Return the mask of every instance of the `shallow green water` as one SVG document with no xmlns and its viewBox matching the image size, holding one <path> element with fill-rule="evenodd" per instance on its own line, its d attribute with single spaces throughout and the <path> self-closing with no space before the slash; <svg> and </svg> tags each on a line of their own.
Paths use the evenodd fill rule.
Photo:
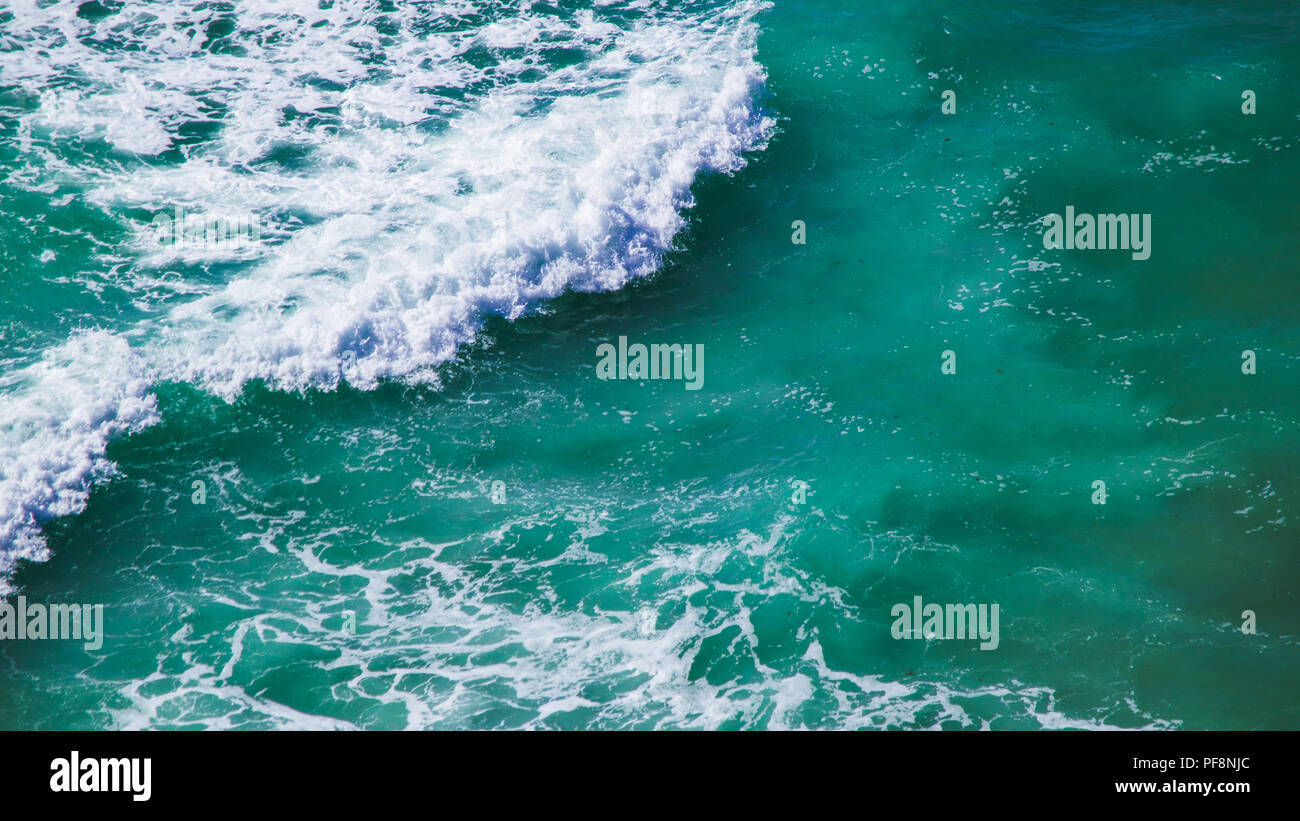
<svg viewBox="0 0 1300 821">
<path fill-rule="evenodd" d="M 511 322 L 495 316 L 431 385 L 388 379 L 372 389 L 288 391 L 255 379 L 229 404 L 199 385 L 166 378 L 154 387 L 160 422 L 108 445 L 118 476 L 94 486 L 85 511 L 45 522 L 50 560 L 22 563 L 13 581 L 29 600 L 105 603 L 105 647 L 92 653 L 73 641 L 0 643 L 0 728 L 118 727 L 605 728 L 1072 727 L 1297 728 L 1297 447 L 1297 107 L 1288 79 L 1300 76 L 1296 10 L 1283 4 L 1096 6 L 1073 13 L 1017 3 L 779 3 L 758 14 L 757 60 L 768 71 L 762 108 L 778 121 L 768 144 L 734 175 L 701 174 L 687 223 L 657 274 L 610 292 L 566 294 Z M 150 291 L 123 252 L 121 222 L 11 179 L 2 189 L 4 369 L 16 372 L 80 327 L 126 334 L 181 295 Z M 1065 210 L 1152 214 L 1151 259 L 1117 251 L 1045 251 L 1037 219 Z M 617 340 L 704 345 L 704 386 L 596 379 L 596 347 Z M 891 607 L 920 595 L 928 602 L 999 604 L 998 649 L 967 641 L 894 640 Z M 25 166 L 14 123 L 31 96 L 10 87 L 0 150 L 6 172 Z M 226 282 L 247 271 L 238 264 L 184 268 L 188 277 Z M 940 114 L 942 90 L 956 90 L 957 114 Z M 1241 90 L 1257 93 L 1258 114 L 1241 114 Z M 791 244 L 792 221 L 806 222 L 807 244 Z M 1242 634 L 1243 610 L 1257 613 L 1257 634 Z M 1258 373 L 1241 373 L 1245 349 L 1256 352 Z M 956 352 L 956 374 L 941 372 L 941 352 Z M 127 162 L 106 147 L 88 163 Z M 1106 482 L 1106 505 L 1093 504 L 1093 481 Z"/>
</svg>

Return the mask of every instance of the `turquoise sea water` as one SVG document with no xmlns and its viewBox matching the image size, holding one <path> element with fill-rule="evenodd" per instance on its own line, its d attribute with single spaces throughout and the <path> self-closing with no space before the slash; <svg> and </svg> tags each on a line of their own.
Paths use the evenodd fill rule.
<svg viewBox="0 0 1300 821">
<path fill-rule="evenodd" d="M 1300 728 L 1297 583 L 1298 203 L 1300 8 L 1284 2 L 1048 4 L 1014 2 L 314 3 L 18 3 L 0 10 L 0 548 L 6 601 L 103 603 L 106 638 L 98 651 L 74 641 L 0 641 L 0 728 Z M 1152 214 L 1151 253 L 1044 249 L 1042 216 L 1077 212 Z M 998 648 L 967 640 L 895 640 L 892 607 L 924 601 L 999 605 Z M 597 346 L 618 341 L 704 346 L 703 382 L 597 379 Z M 150 220 L 179 206 L 194 214 L 256 214 L 262 238 L 247 248 L 158 247 Z M 956 114 L 940 113 L 944 89 L 956 92 Z"/>
</svg>

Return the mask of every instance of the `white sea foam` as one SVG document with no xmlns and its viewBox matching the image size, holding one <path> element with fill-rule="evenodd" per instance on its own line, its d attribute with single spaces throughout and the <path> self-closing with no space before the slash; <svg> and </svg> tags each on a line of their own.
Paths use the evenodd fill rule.
<svg viewBox="0 0 1300 821">
<path fill-rule="evenodd" d="M 145 427 L 157 420 L 153 399 L 147 392 L 149 384 L 124 339 L 101 333 L 87 333 L 46 354 L 40 362 L 16 374 L 6 375 L 0 382 L 4 394 L 0 430 L 0 548 L 0 594 L 5 591 L 4 578 L 19 559 L 45 560 L 48 556 L 38 528 L 43 520 L 80 511 L 86 503 L 90 483 L 112 474 L 112 465 L 103 457 L 110 437 Z"/>
<path fill-rule="evenodd" d="M 35 101 L 17 129 L 32 166 L 14 179 L 77 186 L 86 199 L 135 228 L 138 281 L 157 284 L 159 269 L 231 260 L 229 250 L 155 245 L 138 211 L 257 215 L 264 235 L 236 272 L 179 287 L 159 319 L 130 329 L 131 347 L 119 336 L 79 337 L 25 372 L 6 378 L 0 404 L 6 447 L 0 467 L 0 571 L 45 555 L 38 524 L 82 509 L 90 483 L 111 471 L 103 456 L 108 439 L 154 421 L 150 382 L 187 380 L 230 400 L 255 378 L 281 389 L 333 388 L 342 379 L 366 389 L 385 379 L 424 380 L 472 340 L 487 314 L 515 319 L 566 290 L 612 290 L 656 270 L 692 204 L 690 187 L 702 172 L 735 172 L 748 151 L 762 148 L 773 125 L 757 106 L 764 75 L 755 57 L 755 2 L 663 12 L 623 7 L 616 26 L 600 9 L 562 17 L 532 11 L 530 2 L 490 19 L 466 3 L 414 4 L 385 15 L 370 2 L 338 2 L 322 10 L 314 0 L 264 0 L 224 13 L 205 3 L 126 3 L 120 11 L 94 23 L 76 17 L 76 6 L 45 7 L 17 1 L 1 34 L 20 48 L 0 51 L 0 69 Z M 219 114 L 219 132 L 196 143 L 183 140 L 184 125 Z M 92 163 L 66 146 L 98 143 L 120 154 L 120 161 Z M 227 46 L 205 48 L 210 30 L 234 24 Z"/>
<path fill-rule="evenodd" d="M 171 660 L 145 679 L 116 682 L 127 707 L 113 711 L 116 727 L 153 730 L 173 726 L 388 729 L 491 727 L 716 728 L 727 726 L 797 729 L 833 725 L 840 728 L 990 727 L 990 707 L 1025 727 L 1119 729 L 1104 719 L 1071 717 L 1058 708 L 1052 688 L 1014 682 L 969 687 L 919 676 L 902 681 L 840 669 L 826 658 L 821 631 L 827 623 L 847 627 L 875 619 L 879 636 L 889 635 L 885 609 L 871 615 L 845 604 L 852 596 L 799 567 L 788 546 L 797 529 L 789 517 L 778 517 L 762 534 L 745 531 L 713 543 L 660 543 L 628 562 L 587 549 L 588 530 L 565 528 L 565 513 L 552 507 L 547 514 L 527 514 L 467 540 L 517 546 L 478 554 L 495 565 L 491 572 L 476 572 L 445 553 L 464 545 L 415 539 L 392 545 L 384 558 L 336 563 L 325 558 L 337 533 L 314 533 L 309 542 L 289 545 L 285 561 L 319 581 L 291 603 L 261 600 L 258 583 L 240 587 L 241 600 L 223 602 L 241 614 L 216 642 L 210 634 L 174 636 Z M 280 662 L 290 647 L 308 645 L 321 660 L 314 665 L 336 687 L 320 715 L 298 712 L 241 684 Z M 556 606 L 554 568 L 571 568 L 585 561 L 615 562 L 619 577 L 596 595 L 602 606 Z M 567 548 L 559 555 L 530 556 L 509 535 L 538 527 L 569 535 Z M 802 610 L 802 624 L 782 636 L 789 649 L 764 644 L 760 612 L 774 608 Z M 642 610 L 620 610 L 608 592 L 654 590 Z M 1154 719 L 1129 704 L 1129 724 L 1152 730 L 1176 727 L 1176 722 Z M 355 636 L 339 628 L 341 613 L 358 611 L 359 599 L 365 604 Z M 630 516 L 679 518 L 677 510 L 638 508 Z M 354 699 L 373 707 L 346 711 L 360 720 L 343 721 L 337 711 Z M 527 603 L 516 608 L 505 591 L 528 590 Z M 726 516 L 728 500 L 712 496 L 706 504 Z M 711 658 L 708 646 L 725 638 L 727 650 Z M 611 505 L 627 515 L 627 498 Z M 703 673 L 711 668 L 731 671 L 715 677 Z"/>
</svg>

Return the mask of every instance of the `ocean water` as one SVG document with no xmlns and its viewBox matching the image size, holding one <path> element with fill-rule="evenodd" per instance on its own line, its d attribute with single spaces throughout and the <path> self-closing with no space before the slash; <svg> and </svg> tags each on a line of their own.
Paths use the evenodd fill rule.
<svg viewBox="0 0 1300 821">
<path fill-rule="evenodd" d="M 103 604 L 103 647 L 72 641 L 0 640 L 0 728 L 565 728 L 1300 729 L 1298 495 L 1300 124 L 1300 6 L 1283 2 L 1037 4 L 1011 1 L 365 2 L 298 0 L 55 3 L 15 0 L 0 7 L 0 582 L 6 602 Z M 1150 259 L 1117 251 L 1045 249 L 1043 217 L 1077 212 L 1151 214 Z M 999 605 L 997 648 L 962 639 L 895 639 L 893 606 L 924 601 Z M 598 346 L 619 341 L 703 346 L 702 382 L 597 378 Z M 155 217 L 177 212 L 255 218 L 260 232 L 243 244 L 158 242 Z"/>
</svg>

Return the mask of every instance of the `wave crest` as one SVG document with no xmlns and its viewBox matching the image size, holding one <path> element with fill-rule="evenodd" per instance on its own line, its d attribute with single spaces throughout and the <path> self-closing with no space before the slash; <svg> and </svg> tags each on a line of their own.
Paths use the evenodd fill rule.
<svg viewBox="0 0 1300 821">
<path fill-rule="evenodd" d="M 83 510 L 91 484 L 113 472 L 105 456 L 108 440 L 158 421 L 149 385 L 161 381 L 190 381 L 230 401 L 254 378 L 284 390 L 332 389 L 342 380 L 366 389 L 388 378 L 422 379 L 472 341 L 488 314 L 514 319 L 567 290 L 614 290 L 657 269 L 692 206 L 691 185 L 702 172 L 732 173 L 766 143 L 774 124 L 758 105 L 765 75 L 756 58 L 756 2 L 672 13 L 623 9 L 600 18 L 589 10 L 560 21 L 531 14 L 450 25 L 456 7 L 402 11 L 393 36 L 369 3 L 338 3 L 336 18 L 319 27 L 320 10 L 289 16 L 279 4 L 241 9 L 235 30 L 261 33 L 241 55 L 169 36 L 184 10 L 130 2 L 117 15 L 145 48 L 105 53 L 69 37 L 42 63 L 23 50 L 0 53 L 0 64 L 42 103 L 19 123 L 23 140 L 99 139 L 142 156 L 180 150 L 178 163 L 87 166 L 48 152 L 43 173 L 81 181 L 87 199 L 116 214 L 180 205 L 192 213 L 251 213 L 269 228 L 233 277 L 179 291 L 161 317 L 129 329 L 135 345 L 107 332 L 80 335 L 0 385 L 0 421 L 7 432 L 0 469 L 0 580 L 18 559 L 45 560 L 40 522 Z M 201 267 L 228 257 L 203 247 L 161 250 L 150 243 L 148 225 L 137 221 L 138 276 L 156 284 L 151 270 L 181 264 Z M 179 125 L 205 110 L 225 111 L 220 132 L 205 142 L 177 147 Z M 32 49 L 50 32 L 18 13 L 4 32 Z M 319 29 L 333 25 L 355 35 L 338 54 L 321 48 Z M 142 120 L 131 129 L 101 111 L 106 94 Z M 53 87 L 72 67 L 99 95 Z M 376 68 L 361 54 L 378 43 L 385 58 Z M 577 62 L 557 57 L 557 49 L 582 52 Z M 492 51 L 491 59 L 472 58 L 475 48 Z M 292 146 L 292 162 L 276 154 Z"/>
</svg>

